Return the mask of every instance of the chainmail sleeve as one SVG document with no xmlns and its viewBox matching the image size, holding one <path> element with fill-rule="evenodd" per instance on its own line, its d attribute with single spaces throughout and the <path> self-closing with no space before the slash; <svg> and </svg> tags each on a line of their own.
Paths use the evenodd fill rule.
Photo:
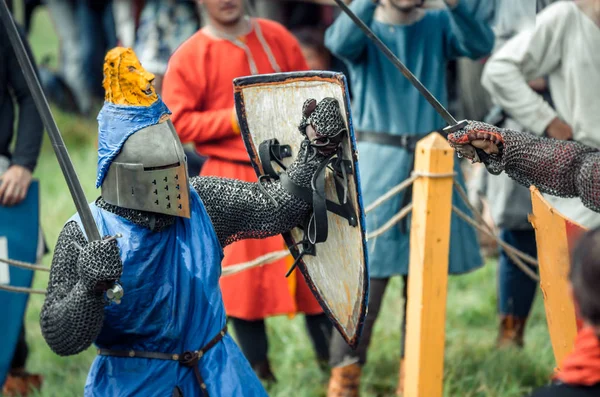
<svg viewBox="0 0 600 397">
<path fill-rule="evenodd" d="M 464 130 L 449 137 L 449 142 L 461 153 L 473 140 L 485 140 L 494 142 L 499 149 L 498 153 L 489 155 L 483 160 L 488 170 L 493 173 L 499 173 L 503 171 L 518 183 L 527 187 L 534 185 L 543 193 L 561 197 L 579 197 L 584 205 L 594 211 L 600 212 L 600 150 L 575 142 L 538 137 L 528 133 L 501 128 L 478 122 L 470 122 L 469 126 Z"/>
<path fill-rule="evenodd" d="M 98 290 L 98 283 L 107 280 L 117 280 L 123 270 L 118 249 L 115 242 L 96 241 L 88 243 L 83 233 L 76 222 L 72 221 L 65 225 L 59 236 L 53 257 L 47 294 L 41 311 L 40 320 L 42 334 L 47 343 L 56 354 L 64 356 L 77 354 L 87 349 L 94 341 L 100 332 L 103 324 L 106 301 L 103 292 Z"/>
<path fill-rule="evenodd" d="M 598 150 L 573 141 L 564 141 L 537 137 L 527 133 L 508 130 L 503 133 L 504 141 L 504 147 L 501 159 L 505 171 L 512 179 L 525 186 L 535 185 L 541 192 L 561 197 L 580 197 L 584 205 L 594 211 L 600 212 L 600 154 Z"/>
<path fill-rule="evenodd" d="M 277 235 L 290 230 L 302 222 L 304 218 L 310 214 L 311 208 L 310 204 L 295 196 L 282 187 L 280 181 L 266 181 L 253 183 L 230 179 L 214 177 L 194 177 L 189 180 L 202 200 L 210 217 L 220 243 L 225 246 L 242 239 L 254 238 L 258 239 Z M 318 155 L 306 163 L 302 159 L 306 150 L 311 148 L 304 148 L 296 160 L 287 170 L 288 175 L 293 182 L 302 187 L 310 187 L 312 176 L 318 167 L 322 158 Z"/>
<path fill-rule="evenodd" d="M 266 182 L 261 177 L 257 183 L 214 177 L 191 177 L 191 183 L 201 198 L 208 212 L 221 245 L 225 246 L 241 239 L 264 238 L 284 233 L 301 224 L 312 212 L 313 205 L 287 190 L 277 178 Z M 340 146 L 342 139 L 347 131 L 338 101 L 334 98 L 324 98 L 319 102 L 312 98 L 306 100 L 303 106 L 298 130 L 304 137 L 295 161 L 285 171 L 290 181 L 299 188 L 307 188 L 312 191 L 313 177 Z"/>
</svg>

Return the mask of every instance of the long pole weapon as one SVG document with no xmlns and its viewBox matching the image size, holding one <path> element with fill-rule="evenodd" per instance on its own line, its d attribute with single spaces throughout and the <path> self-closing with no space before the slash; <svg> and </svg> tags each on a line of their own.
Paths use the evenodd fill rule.
<svg viewBox="0 0 600 397">
<path fill-rule="evenodd" d="M 5 0 L 0 0 L 0 18 L 6 30 L 26 81 L 49 136 L 58 161 L 82 223 L 85 232 L 89 241 L 99 241 L 101 237 L 88 204 L 84 193 L 61 135 L 33 67 L 20 36 L 13 18 L 9 10 Z M 116 285 L 109 290 L 109 295 L 116 293 L 120 286 Z M 122 291 L 117 293 L 121 295 Z"/>
<path fill-rule="evenodd" d="M 468 125 L 466 120 L 458 122 L 450 113 L 418 79 L 402 62 L 375 34 L 342 0 L 334 0 L 342 10 L 386 56 L 400 71 L 423 96 L 446 122 L 449 125 L 443 131 L 446 135 L 461 129 Z"/>
</svg>

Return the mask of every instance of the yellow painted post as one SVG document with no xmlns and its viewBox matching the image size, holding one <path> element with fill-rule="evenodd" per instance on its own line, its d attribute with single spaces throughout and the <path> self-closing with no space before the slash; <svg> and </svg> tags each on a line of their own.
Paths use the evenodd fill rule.
<svg viewBox="0 0 600 397">
<path fill-rule="evenodd" d="M 413 191 L 413 204 L 410 243 L 410 262 L 409 269 L 405 374 L 404 395 L 408 397 L 442 397 L 447 283 L 453 179 L 451 176 L 440 178 L 423 176 L 414 182 Z M 454 152 L 444 138 L 439 133 L 432 133 L 420 141 L 416 147 L 415 172 L 427 175 L 443 174 L 447 175 L 453 173 Z"/>
<path fill-rule="evenodd" d="M 533 213 L 530 217 L 530 221 L 535 229 L 537 246 L 541 289 L 543 294 L 547 322 L 552 345 L 558 368 L 566 355 L 572 351 L 577 330 L 575 310 L 568 287 L 568 276 L 570 265 L 570 249 L 567 231 L 567 220 L 546 201 L 535 187 L 531 187 L 531 192 Z"/>
</svg>

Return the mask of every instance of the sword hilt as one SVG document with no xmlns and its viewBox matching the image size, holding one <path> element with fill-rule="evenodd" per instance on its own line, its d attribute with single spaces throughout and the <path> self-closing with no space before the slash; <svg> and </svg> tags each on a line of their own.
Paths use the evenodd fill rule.
<svg viewBox="0 0 600 397">
<path fill-rule="evenodd" d="M 446 127 L 442 130 L 444 136 L 447 138 L 449 134 L 456 132 L 464 128 L 468 125 L 468 120 L 462 120 L 462 121 L 455 123 L 457 124 L 450 125 Z"/>
<path fill-rule="evenodd" d="M 449 135 L 458 131 L 464 128 L 468 125 L 468 120 L 463 120 L 455 124 L 445 127 L 442 131 L 442 133 L 447 140 Z M 481 162 L 485 164 L 489 158 L 489 156 L 483 149 L 473 147 L 477 155 L 477 159 L 473 159 L 473 162 Z M 459 154 L 459 158 L 461 157 Z"/>
</svg>

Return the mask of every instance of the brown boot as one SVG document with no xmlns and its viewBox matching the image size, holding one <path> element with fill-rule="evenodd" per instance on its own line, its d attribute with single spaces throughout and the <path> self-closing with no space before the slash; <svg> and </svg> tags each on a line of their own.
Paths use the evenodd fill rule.
<svg viewBox="0 0 600 397">
<path fill-rule="evenodd" d="M 21 396 L 26 397 L 30 393 L 41 388 L 42 384 L 42 376 L 35 374 L 30 374 L 26 372 L 18 372 L 20 373 L 9 374 L 7 377 L 2 389 L 2 395 L 6 397 L 14 397 Z"/>
<path fill-rule="evenodd" d="M 528 318 L 520 318 L 509 315 L 501 315 L 500 327 L 496 345 L 499 348 L 510 346 L 514 346 L 522 348 L 524 344 L 524 331 L 527 319 Z"/>
<path fill-rule="evenodd" d="M 332 368 L 331 375 L 328 388 L 327 397 L 358 397 L 359 395 L 360 378 L 361 374 L 361 368 L 359 364 L 351 364 L 345 366 Z"/>
<path fill-rule="evenodd" d="M 401 397 L 404 393 L 405 370 L 405 360 L 403 357 L 400 362 L 399 370 L 398 385 L 396 391 L 396 395 Z"/>
<path fill-rule="evenodd" d="M 253 365 L 253 369 L 257 376 L 262 380 L 268 383 L 277 382 L 276 378 L 271 369 L 269 361 L 268 360 L 257 363 Z"/>
</svg>

